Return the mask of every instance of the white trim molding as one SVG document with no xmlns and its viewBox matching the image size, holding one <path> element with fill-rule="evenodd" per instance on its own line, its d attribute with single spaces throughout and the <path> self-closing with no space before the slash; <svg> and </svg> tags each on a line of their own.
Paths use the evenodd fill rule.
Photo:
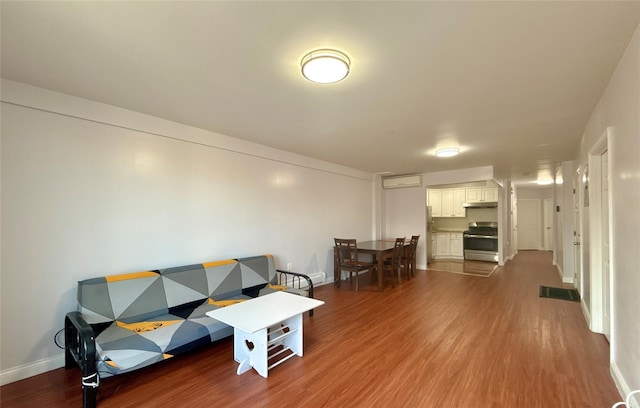
<svg viewBox="0 0 640 408">
<path fill-rule="evenodd" d="M 589 225 L 589 241 L 590 285 L 591 289 L 590 294 L 590 308 L 592 319 L 590 327 L 591 330 L 598 333 L 604 333 L 604 314 L 603 277 L 602 262 L 603 258 L 602 249 L 603 242 L 602 237 L 602 204 L 601 189 L 602 183 L 601 179 L 602 173 L 600 158 L 603 153 L 609 148 L 612 130 L 609 126 L 603 134 L 589 151 L 588 158 L 589 179 L 588 196 L 589 204 L 590 208 L 588 221 Z M 611 289 L 611 284 L 608 284 L 609 290 Z M 611 294 L 608 299 L 611 300 Z"/>
<path fill-rule="evenodd" d="M 32 363 L 14 367 L 0 372 L 0 385 L 4 385 L 53 370 L 64 366 L 64 353 L 52 357 L 39 360 Z"/>
<path fill-rule="evenodd" d="M 615 361 L 612 361 L 610 367 L 610 372 L 613 380 L 618 390 L 623 398 L 629 395 L 632 391 L 630 387 L 627 382 L 626 382 Z M 638 395 L 634 395 L 630 400 L 630 405 L 626 408 L 640 408 L 640 399 Z"/>
</svg>

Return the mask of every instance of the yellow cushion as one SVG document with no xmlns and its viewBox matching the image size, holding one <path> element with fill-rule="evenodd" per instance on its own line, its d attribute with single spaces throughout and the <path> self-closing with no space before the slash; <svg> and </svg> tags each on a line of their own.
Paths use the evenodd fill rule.
<svg viewBox="0 0 640 408">
<path fill-rule="evenodd" d="M 214 305 L 220 307 L 224 307 L 238 303 L 245 301 L 245 299 L 237 299 L 221 300 L 217 301 L 213 299 L 210 298 L 208 302 L 209 304 Z"/>
<path fill-rule="evenodd" d="M 206 268 L 210 268 L 218 266 L 221 266 L 229 264 L 237 263 L 237 261 L 235 260 L 230 259 L 228 260 L 224 260 L 211 262 L 203 263 L 203 267 Z"/>
<path fill-rule="evenodd" d="M 270 289 L 279 290 L 283 291 L 289 289 L 287 286 L 279 285 L 268 284 L 268 286 Z"/>
<path fill-rule="evenodd" d="M 145 278 L 154 277 L 158 277 L 159 275 L 158 273 L 150 271 L 145 271 L 141 272 L 137 272 L 125 274 L 106 276 L 105 279 L 108 283 L 126 280 Z"/>
</svg>

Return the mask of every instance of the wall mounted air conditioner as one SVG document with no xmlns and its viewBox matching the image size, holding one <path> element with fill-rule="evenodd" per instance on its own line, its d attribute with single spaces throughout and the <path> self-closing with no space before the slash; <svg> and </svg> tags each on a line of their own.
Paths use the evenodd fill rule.
<svg viewBox="0 0 640 408">
<path fill-rule="evenodd" d="M 417 187 L 422 185 L 422 175 L 411 175 L 409 176 L 405 176 L 386 178 L 383 179 L 383 188 L 387 189 L 394 188 Z"/>
</svg>

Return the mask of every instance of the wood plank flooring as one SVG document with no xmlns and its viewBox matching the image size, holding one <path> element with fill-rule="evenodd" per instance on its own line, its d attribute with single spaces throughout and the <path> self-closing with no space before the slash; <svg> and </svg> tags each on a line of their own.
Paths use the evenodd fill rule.
<svg viewBox="0 0 640 408">
<path fill-rule="evenodd" d="M 498 267 L 497 263 L 476 261 L 448 260 L 434 260 L 428 264 L 427 270 L 441 271 L 465 274 L 487 277 L 491 275 Z"/>
<path fill-rule="evenodd" d="M 252 371 L 236 376 L 232 339 L 226 339 L 195 351 L 127 375 L 103 380 L 97 407 L 189 407 L 208 406 L 241 407 L 454 407 L 492 408 L 499 407 L 546 408 L 609 407 L 621 399 L 609 374 L 609 347 L 604 337 L 588 330 L 579 303 L 538 297 L 539 285 L 563 287 L 549 252 L 525 251 L 486 278 L 431 270 L 418 272 L 414 279 L 379 292 L 363 275 L 359 292 L 352 291 L 347 281 L 339 288 L 329 285 L 317 288 L 316 297 L 325 301 L 312 318 L 304 317 L 304 357 L 291 359 L 271 371 L 267 380 Z M 80 371 L 60 369 L 0 387 L 0 404 L 3 408 L 24 407 L 81 407 Z"/>
</svg>

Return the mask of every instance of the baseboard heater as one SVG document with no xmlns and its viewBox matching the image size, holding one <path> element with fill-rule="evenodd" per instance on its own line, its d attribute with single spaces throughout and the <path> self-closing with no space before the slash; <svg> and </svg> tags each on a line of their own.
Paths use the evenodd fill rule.
<svg viewBox="0 0 640 408">
<path fill-rule="evenodd" d="M 306 274 L 311 280 L 314 286 L 314 287 L 325 283 L 326 277 L 326 273 L 321 271 L 317 272 Z M 304 288 L 308 287 L 307 281 L 303 279 L 300 282 L 300 286 L 298 286 L 298 281 L 291 278 L 285 280 L 285 285 L 294 288 Z"/>
</svg>

